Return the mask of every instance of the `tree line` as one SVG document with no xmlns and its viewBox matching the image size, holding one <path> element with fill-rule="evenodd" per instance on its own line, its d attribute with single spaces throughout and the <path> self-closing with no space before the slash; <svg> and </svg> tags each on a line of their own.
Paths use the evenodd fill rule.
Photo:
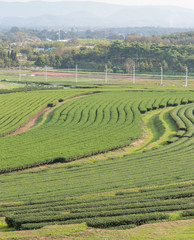
<svg viewBox="0 0 194 240">
<path fill-rule="evenodd" d="M 125 40 L 100 40 L 96 39 L 80 40 L 73 38 L 72 40 L 65 42 L 35 42 L 19 46 L 17 44 L 14 48 L 6 39 L 0 43 L 0 67 L 14 67 L 19 65 L 44 67 L 46 65 L 57 69 L 74 68 L 77 63 L 80 68 L 90 71 L 104 71 L 106 63 L 108 66 L 108 72 L 125 73 L 131 72 L 134 65 L 135 65 L 138 72 L 159 72 L 162 65 L 166 72 L 173 72 L 177 73 L 184 72 L 187 66 L 190 71 L 194 71 L 194 46 L 192 40 L 194 44 L 194 32 L 190 32 L 188 33 L 179 33 L 167 35 L 145 37 L 141 36 L 130 35 L 125 38 Z M 19 59 L 20 53 L 22 54 L 21 61 Z"/>
<path fill-rule="evenodd" d="M 8 51 L 0 49 L 0 67 L 17 67 L 19 65 L 19 61 L 17 56 L 17 52 L 13 50 L 10 50 Z"/>
<path fill-rule="evenodd" d="M 158 72 L 161 66 L 163 66 L 164 70 L 168 72 L 184 72 L 186 67 L 193 71 L 194 71 L 194 45 L 183 45 L 167 44 L 147 42 L 143 42 L 111 41 L 97 44 L 93 47 L 89 47 L 85 46 L 77 48 L 71 47 L 73 48 L 59 46 L 49 51 L 45 51 L 38 54 L 32 54 L 29 60 L 35 60 L 34 65 L 42 67 L 46 65 L 56 68 L 74 68 L 76 63 L 81 68 L 96 71 L 104 71 L 105 65 L 106 63 L 110 72 L 122 72 L 126 73 L 132 70 L 134 64 L 139 72 Z"/>
</svg>

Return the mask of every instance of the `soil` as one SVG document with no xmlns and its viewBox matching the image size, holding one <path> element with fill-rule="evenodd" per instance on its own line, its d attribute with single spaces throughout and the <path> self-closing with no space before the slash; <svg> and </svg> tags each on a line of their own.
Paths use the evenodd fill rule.
<svg viewBox="0 0 194 240">
<path fill-rule="evenodd" d="M 38 118 L 43 114 L 49 109 L 50 109 L 50 107 L 46 107 L 44 108 L 32 117 L 22 126 L 13 132 L 7 135 L 14 135 L 28 130 L 33 126 L 34 126 Z"/>
</svg>

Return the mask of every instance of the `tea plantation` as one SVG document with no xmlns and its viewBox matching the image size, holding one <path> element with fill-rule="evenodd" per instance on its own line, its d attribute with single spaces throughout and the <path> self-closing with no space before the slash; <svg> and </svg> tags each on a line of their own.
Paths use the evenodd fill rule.
<svg viewBox="0 0 194 240">
<path fill-rule="evenodd" d="M 14 135 L 0 137 L 0 216 L 4 217 L 8 226 L 20 230 L 36 229 L 47 225 L 64 224 L 86 223 L 88 227 L 97 228 L 120 229 L 133 227 L 147 223 L 158 221 L 169 221 L 193 218 L 194 212 L 194 91 L 182 89 L 162 89 L 158 87 L 154 90 L 147 88 L 123 88 L 114 86 L 109 88 L 90 89 L 81 91 L 77 89 L 35 92 L 0 95 L 2 107 L 0 111 L 2 134 L 7 133 L 17 128 L 36 112 L 49 103 L 56 103 L 60 98 L 63 102 L 57 107 L 50 109 L 46 117 L 41 117 L 36 125 L 27 131 Z M 137 142 L 137 139 L 142 139 L 143 143 L 130 152 L 114 156 L 113 151 Z M 150 128 L 147 138 L 152 134 L 155 144 L 153 148 L 151 142 L 148 149 L 146 143 L 146 132 L 144 119 L 149 113 L 151 117 L 146 121 Z M 169 132 L 163 142 L 159 143 L 167 128 Z M 109 157 L 97 154 L 110 152 Z M 91 159 L 92 154 L 97 156 Z M 76 95 L 80 97 L 69 98 Z M 83 93 L 92 93 L 87 95 Z"/>
<path fill-rule="evenodd" d="M 14 132 L 17 128 L 21 126 L 32 116 L 40 110 L 45 107 L 50 103 L 51 104 L 55 103 L 58 99 L 62 98 L 62 99 L 70 97 L 76 93 L 69 90 L 68 92 L 66 89 L 66 92 L 57 90 L 59 91 L 52 90 L 54 91 L 49 91 L 43 90 L 45 91 L 26 92 L 16 93 L 0 94 L 0 136 L 5 135 L 8 133 Z M 78 91 L 79 94 L 79 92 L 84 92 L 82 91 Z"/>
</svg>

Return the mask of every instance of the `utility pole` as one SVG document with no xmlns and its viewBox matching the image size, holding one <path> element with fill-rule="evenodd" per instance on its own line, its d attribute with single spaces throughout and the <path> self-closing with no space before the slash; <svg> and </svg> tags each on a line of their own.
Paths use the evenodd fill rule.
<svg viewBox="0 0 194 240">
<path fill-rule="evenodd" d="M 106 63 L 105 70 L 105 82 L 106 84 L 108 80 L 107 69 L 107 65 Z"/>
<path fill-rule="evenodd" d="M 163 66 L 161 66 L 161 87 L 163 84 Z"/>
<path fill-rule="evenodd" d="M 47 83 L 47 64 L 45 67 L 45 80 Z"/>
<path fill-rule="evenodd" d="M 19 81 L 21 81 L 21 65 L 19 65 Z"/>
<path fill-rule="evenodd" d="M 76 84 L 77 82 L 77 63 L 76 65 Z"/>
<path fill-rule="evenodd" d="M 187 88 L 188 84 L 188 67 L 186 67 L 186 83 L 185 85 Z"/>
<path fill-rule="evenodd" d="M 136 76 L 135 77 L 136 72 L 135 74 L 136 69 L 135 68 L 135 64 L 133 67 L 133 84 L 135 84 Z"/>
</svg>

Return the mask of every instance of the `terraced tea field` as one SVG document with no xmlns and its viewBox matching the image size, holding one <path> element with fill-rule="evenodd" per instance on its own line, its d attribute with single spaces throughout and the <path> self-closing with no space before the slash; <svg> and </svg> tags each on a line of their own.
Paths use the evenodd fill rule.
<svg viewBox="0 0 194 240">
<path fill-rule="evenodd" d="M 50 103 L 52 104 L 56 103 L 59 99 L 64 99 L 77 94 L 69 90 L 70 91 L 63 92 L 65 91 L 50 91 L 44 90 L 46 91 L 28 92 L 29 93 L 24 92 L 20 93 L 0 94 L 0 101 L 1 105 L 0 112 L 0 136 L 5 135 L 12 132 L 21 126 L 32 116 Z"/>
<path fill-rule="evenodd" d="M 36 125 L 27 131 L 15 135 L 0 137 L 1 156 L 0 165 L 0 215 L 6 218 L 7 225 L 16 229 L 34 229 L 53 224 L 79 224 L 86 223 L 88 227 L 97 228 L 129 228 L 155 221 L 168 221 L 193 218 L 194 210 L 194 166 L 193 162 L 194 146 L 194 91 L 175 89 L 176 90 L 161 89 L 153 90 L 138 88 L 134 89 L 113 87 L 109 89 L 99 88 L 99 92 L 92 88 L 86 91 L 91 95 L 84 95 L 65 101 L 55 108 L 48 110 L 50 111 L 45 117 L 41 117 Z M 16 94 L 18 99 L 26 97 L 28 103 L 26 107 L 23 101 L 17 101 L 18 108 L 13 111 L 13 116 L 18 112 L 18 120 L 22 123 L 48 103 L 54 103 L 61 99 L 65 99 L 86 92 L 77 89 L 75 90 L 63 90 L 22 93 Z M 138 138 L 142 138 L 142 144 L 135 147 L 130 151 L 115 155 L 111 151 L 135 143 Z M 4 98 L 3 105 L 8 106 L 17 98 L 10 94 L 10 102 L 6 101 L 7 94 L 0 97 Z M 9 122 L 9 116 L 6 121 L 9 129 L 16 129 L 20 124 L 12 126 Z M 39 93 L 41 95 L 38 107 L 33 109 Z M 8 107 L 4 107 L 5 116 L 8 111 Z M 30 109 L 27 113 L 22 115 L 25 109 Z M 147 123 L 149 130 L 143 125 Z M 103 155 L 97 154 L 110 152 Z M 7 133 L 5 128 L 3 134 Z"/>
</svg>

